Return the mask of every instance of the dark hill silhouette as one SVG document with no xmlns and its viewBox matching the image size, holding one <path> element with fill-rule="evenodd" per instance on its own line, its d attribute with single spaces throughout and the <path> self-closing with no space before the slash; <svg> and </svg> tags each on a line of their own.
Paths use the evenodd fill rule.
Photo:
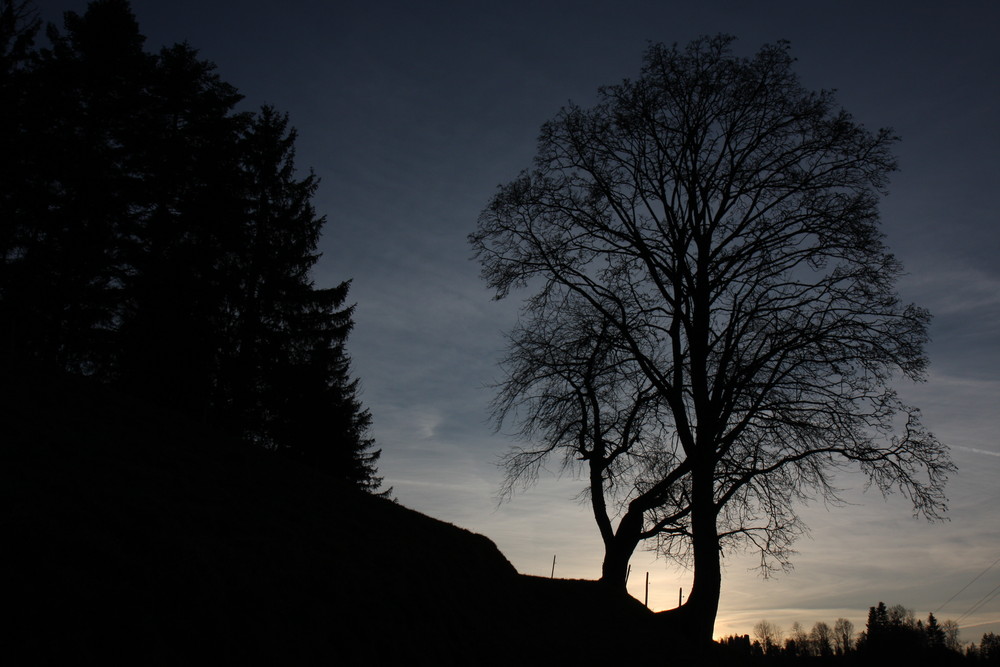
<svg viewBox="0 0 1000 667">
<path fill-rule="evenodd" d="M 99 659 L 144 664 L 175 664 L 208 657 L 230 663 L 282 661 L 287 664 L 333 658 L 351 663 L 406 664 L 424 656 L 435 664 L 497 664 L 515 660 L 590 663 L 600 658 L 636 658 L 652 639 L 653 615 L 635 600 L 590 581 L 551 580 L 520 575 L 489 539 L 373 496 L 337 488 L 325 474 L 269 452 L 253 450 L 179 414 L 109 390 L 85 379 L 6 375 L 2 380 L 0 482 L 5 551 L 15 557 L 4 573 L 6 606 L 16 614 L 4 652 L 17 649 L 35 664 L 67 664 Z"/>
</svg>

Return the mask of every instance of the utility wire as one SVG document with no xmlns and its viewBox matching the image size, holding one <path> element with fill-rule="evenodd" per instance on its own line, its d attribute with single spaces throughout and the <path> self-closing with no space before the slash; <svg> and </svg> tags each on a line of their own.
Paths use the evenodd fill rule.
<svg viewBox="0 0 1000 667">
<path fill-rule="evenodd" d="M 1000 562 L 1000 557 L 974 578 L 960 590 L 953 595 L 934 612 L 936 614 L 970 586 L 981 577 Z"/>
<path fill-rule="evenodd" d="M 978 602 L 971 608 L 961 616 L 959 618 L 956 622 L 959 623 L 965 618 L 977 611 L 983 606 L 994 599 L 998 595 L 1000 595 L 1000 583 L 995 588 L 988 593 Z"/>
</svg>

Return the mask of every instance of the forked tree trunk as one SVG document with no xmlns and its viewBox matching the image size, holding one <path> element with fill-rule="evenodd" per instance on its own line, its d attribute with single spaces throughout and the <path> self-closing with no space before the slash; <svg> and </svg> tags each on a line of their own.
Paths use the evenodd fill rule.
<svg viewBox="0 0 1000 667">
<path fill-rule="evenodd" d="M 630 546 L 616 543 L 613 547 L 606 547 L 605 557 L 602 566 L 602 572 L 601 581 L 612 586 L 625 590 L 628 573 L 628 564 L 636 544 Z"/>
<path fill-rule="evenodd" d="M 605 555 L 602 567 L 601 582 L 626 591 L 626 581 L 628 574 L 628 564 L 640 540 L 640 535 L 642 528 L 642 517 L 641 512 L 638 516 L 633 513 L 627 513 L 620 522 L 618 528 L 613 537 L 605 540 Z"/>
<path fill-rule="evenodd" d="M 721 555 L 714 498 L 713 471 L 709 467 L 692 475 L 692 506 L 691 519 L 694 577 L 691 593 L 685 603 L 677 609 L 662 613 L 664 620 L 672 625 L 679 635 L 690 639 L 695 648 L 706 646 L 712 642 L 721 589 Z M 625 591 L 629 560 L 639 542 L 643 526 L 641 512 L 631 511 L 624 516 L 614 534 L 605 538 L 605 555 L 600 581 Z"/>
</svg>

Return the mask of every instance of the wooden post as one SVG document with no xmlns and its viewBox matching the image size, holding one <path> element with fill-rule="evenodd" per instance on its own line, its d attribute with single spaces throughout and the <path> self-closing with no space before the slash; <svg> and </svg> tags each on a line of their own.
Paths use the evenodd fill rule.
<svg viewBox="0 0 1000 667">
<path fill-rule="evenodd" d="M 683 595 L 682 594 L 682 586 L 679 590 L 678 607 L 682 606 Z"/>
<path fill-rule="evenodd" d="M 645 600 L 644 604 L 648 607 L 649 578 L 649 573 L 647 570 L 646 575 L 645 596 Z"/>
<path fill-rule="evenodd" d="M 627 570 L 625 582 L 627 586 L 627 583 L 630 575 L 631 569 L 631 564 L 629 564 Z"/>
<path fill-rule="evenodd" d="M 550 577 L 550 578 L 554 578 L 554 571 L 556 560 L 556 555 L 553 556 L 552 569 Z"/>
</svg>

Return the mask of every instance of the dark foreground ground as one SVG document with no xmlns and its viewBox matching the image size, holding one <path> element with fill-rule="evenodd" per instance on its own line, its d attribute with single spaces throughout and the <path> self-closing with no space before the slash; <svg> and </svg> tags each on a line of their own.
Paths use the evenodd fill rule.
<svg viewBox="0 0 1000 667">
<path fill-rule="evenodd" d="M 5 615 L 14 619 L 3 630 L 4 664 L 180 664 L 209 661 L 224 664 L 306 664 L 333 660 L 341 664 L 624 664 L 632 659 L 661 664 L 677 647 L 655 616 L 631 597 L 614 594 L 595 582 L 540 579 L 519 575 L 490 540 L 384 500 L 338 490 L 327 476 L 274 455 L 249 450 L 167 411 L 74 380 L 0 380 L 0 528 L 9 562 L 2 576 Z"/>
</svg>

